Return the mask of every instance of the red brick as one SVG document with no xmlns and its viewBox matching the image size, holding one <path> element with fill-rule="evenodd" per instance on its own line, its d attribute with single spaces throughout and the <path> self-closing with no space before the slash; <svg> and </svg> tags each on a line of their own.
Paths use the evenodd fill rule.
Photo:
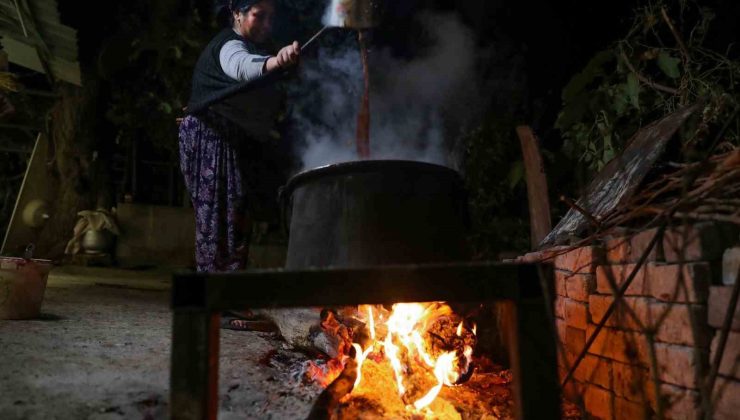
<svg viewBox="0 0 740 420">
<path fill-rule="evenodd" d="M 635 264 L 628 264 L 624 265 L 600 266 L 596 268 L 596 289 L 599 294 L 613 294 L 612 281 L 616 283 L 617 287 L 621 287 L 630 275 L 636 266 Z M 642 296 L 647 294 L 645 279 L 646 267 L 642 266 L 627 289 L 625 295 L 628 296 Z"/>
<path fill-rule="evenodd" d="M 581 382 L 595 384 L 607 389 L 612 389 L 612 371 L 611 366 L 613 362 L 611 360 L 588 354 L 587 354 L 579 365 L 574 373 L 574 377 Z"/>
<path fill-rule="evenodd" d="M 740 414 L 740 381 L 727 378 L 719 377 L 716 383 L 714 395 L 718 398 L 715 406 L 714 419 L 737 419 Z"/>
<path fill-rule="evenodd" d="M 572 379 L 564 386 L 563 391 L 563 396 L 568 400 L 574 403 L 578 404 L 582 404 L 583 399 L 586 386 L 576 380 Z M 564 369 L 560 373 L 562 379 L 568 371 Z"/>
<path fill-rule="evenodd" d="M 699 224 L 678 226 L 665 232 L 663 240 L 663 249 L 666 262 L 695 261 L 720 261 L 725 249 L 735 245 L 738 239 L 738 227 L 728 223 L 701 223 Z"/>
<path fill-rule="evenodd" d="M 649 306 L 650 308 L 650 326 L 656 329 L 656 340 L 664 343 L 690 345 L 691 346 L 708 347 L 710 339 L 710 330 L 707 323 L 707 312 L 705 306 L 685 304 L 673 304 L 658 302 L 651 302 Z M 696 325 L 696 331 L 692 324 L 692 318 Z"/>
<path fill-rule="evenodd" d="M 565 284 L 567 296 L 575 301 L 588 302 L 589 295 L 595 292 L 595 275 L 591 274 L 574 274 L 565 278 L 566 280 Z"/>
<path fill-rule="evenodd" d="M 633 235 L 613 238 L 607 240 L 605 245 L 606 259 L 609 264 L 613 264 L 634 263 L 638 262 L 646 250 L 650 242 L 658 229 L 650 229 Z M 660 242 L 658 242 L 651 251 L 646 261 L 656 261 L 659 257 Z"/>
<path fill-rule="evenodd" d="M 632 309 L 634 313 L 643 326 L 648 324 L 649 320 L 649 298 L 637 297 L 624 297 L 620 303 L 607 321 L 605 325 L 619 329 L 640 330 L 640 326 L 628 312 L 624 305 Z M 591 317 L 594 323 L 599 323 L 606 313 L 609 307 L 614 300 L 613 296 L 601 295 L 591 295 L 589 302 L 589 309 Z"/>
<path fill-rule="evenodd" d="M 586 330 L 589 321 L 588 306 L 587 304 L 570 299 L 565 299 L 565 321 L 567 325 L 584 330 Z"/>
<path fill-rule="evenodd" d="M 615 397 L 614 402 L 614 408 L 615 420 L 628 420 L 651 419 L 654 413 L 649 404 L 633 402 L 619 397 Z"/>
<path fill-rule="evenodd" d="M 646 337 L 640 333 L 617 330 L 605 327 L 600 332 L 596 338 L 589 351 L 594 354 L 600 356 L 630 364 L 636 364 L 647 365 L 648 357 Z M 586 336 L 587 338 L 591 336 L 595 329 L 595 325 L 589 325 Z"/>
<path fill-rule="evenodd" d="M 556 329 L 558 337 L 563 346 L 563 348 L 565 348 L 566 336 L 566 331 L 567 325 L 564 320 L 556 319 Z"/>
<path fill-rule="evenodd" d="M 710 289 L 710 293 L 708 301 L 708 321 L 709 325 L 715 328 L 722 328 L 726 314 L 729 310 L 729 306 L 732 290 L 732 286 L 712 286 Z M 740 331 L 740 304 L 738 304 L 735 310 L 731 326 L 732 331 Z"/>
<path fill-rule="evenodd" d="M 706 368 L 705 364 L 706 356 L 706 349 L 701 349 L 690 347 L 673 345 L 660 343 L 656 343 L 655 346 L 658 370 L 658 377 L 661 381 L 666 383 L 680 386 L 685 388 L 698 389 L 706 373 Z"/>
<path fill-rule="evenodd" d="M 556 297 L 554 306 L 554 310 L 556 318 L 563 319 L 565 318 L 565 298 L 561 297 Z"/>
<path fill-rule="evenodd" d="M 603 248 L 592 246 L 587 246 L 573 249 L 569 251 L 560 251 L 559 255 L 554 257 L 554 265 L 556 269 L 564 270 L 579 274 L 593 274 L 597 265 L 603 261 Z"/>
<path fill-rule="evenodd" d="M 664 402 L 664 409 L 665 419 L 699 420 L 701 418 L 700 401 L 700 396 L 698 392 L 694 390 L 689 390 L 671 385 L 667 384 L 663 384 L 660 388 L 662 398 Z"/>
<path fill-rule="evenodd" d="M 647 286 L 650 295 L 660 300 L 672 302 L 682 302 L 705 303 L 708 296 L 711 279 L 711 271 L 709 263 L 665 264 L 649 263 L 647 270 Z"/>
<path fill-rule="evenodd" d="M 555 293 L 559 296 L 567 296 L 566 284 L 567 278 L 571 273 L 566 271 L 558 270 L 554 270 Z"/>
<path fill-rule="evenodd" d="M 719 369 L 719 374 L 740 380 L 740 333 L 730 332 L 723 353 Z M 711 346 L 710 361 L 714 362 L 720 338 L 720 334 L 718 331 L 712 341 Z M 740 399 L 740 394 L 737 395 Z"/>
<path fill-rule="evenodd" d="M 722 265 L 722 284 L 727 285 L 733 285 L 737 280 L 740 270 L 740 246 L 727 249 L 723 254 Z"/>
<path fill-rule="evenodd" d="M 580 354 L 585 346 L 585 334 L 586 334 L 585 330 L 575 328 L 568 326 L 565 333 L 566 337 L 565 345 L 567 351 L 576 354 Z"/>
<path fill-rule="evenodd" d="M 586 411 L 592 415 L 605 420 L 610 420 L 613 418 L 614 408 L 614 395 L 609 391 L 594 385 L 588 385 L 585 390 L 584 399 Z"/>
<path fill-rule="evenodd" d="M 650 381 L 649 370 L 644 366 L 614 362 L 612 366 L 613 384 L 613 389 L 616 395 L 627 399 L 634 402 L 646 402 L 651 400 L 655 393 L 652 382 Z"/>
</svg>

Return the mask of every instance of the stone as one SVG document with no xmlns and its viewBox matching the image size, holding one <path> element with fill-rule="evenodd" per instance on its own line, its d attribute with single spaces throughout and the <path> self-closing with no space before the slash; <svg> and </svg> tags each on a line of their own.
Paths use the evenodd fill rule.
<svg viewBox="0 0 740 420">
<path fill-rule="evenodd" d="M 719 374 L 730 378 L 734 378 L 740 380 L 740 333 L 734 332 L 730 332 L 727 339 L 720 364 L 719 370 Z M 711 344 L 710 360 L 713 364 L 714 362 L 720 339 L 720 332 L 717 332 Z"/>
<path fill-rule="evenodd" d="M 622 286 L 635 268 L 636 264 L 626 264 L 624 265 L 600 266 L 596 268 L 596 289 L 598 293 L 611 295 L 613 292 L 612 281 L 618 288 Z M 646 268 L 644 265 L 636 274 L 626 291 L 624 296 L 642 296 L 647 294 L 645 279 Z"/>
<path fill-rule="evenodd" d="M 649 305 L 650 299 L 642 297 L 623 297 L 620 303 L 604 325 L 616 328 L 636 331 L 640 331 L 640 322 L 643 326 L 648 325 L 650 319 L 649 314 Z M 614 300 L 614 297 L 605 295 L 591 295 L 589 299 L 589 309 L 591 317 L 594 323 L 599 323 L 605 315 L 608 309 Z M 630 308 L 637 318 L 638 322 L 633 318 L 625 307 L 625 305 Z"/>
<path fill-rule="evenodd" d="M 560 319 L 564 319 L 565 317 L 565 298 L 561 297 L 556 297 L 554 307 L 555 317 Z"/>
<path fill-rule="evenodd" d="M 586 331 L 581 329 L 574 328 L 567 325 L 565 333 L 566 337 L 565 345 L 567 351 L 576 355 L 581 353 L 585 345 L 586 337 L 585 338 Z"/>
<path fill-rule="evenodd" d="M 588 304 L 569 299 L 565 299 L 565 321 L 567 325 L 584 330 L 586 330 L 589 321 Z"/>
<path fill-rule="evenodd" d="M 629 364 L 648 365 L 648 355 L 647 340 L 644 335 L 636 332 L 624 331 L 617 330 L 612 328 L 604 327 L 596 338 L 588 352 L 599 356 Z M 586 337 L 590 337 L 595 330 L 595 325 L 589 325 L 587 330 Z"/>
<path fill-rule="evenodd" d="M 718 419 L 737 419 L 740 412 L 740 381 L 722 377 L 718 377 L 715 387 L 714 395 L 717 399 L 714 409 L 713 418 Z"/>
<path fill-rule="evenodd" d="M 595 246 L 587 246 L 564 251 L 559 251 L 554 258 L 554 265 L 556 269 L 563 270 L 578 274 L 593 274 L 597 265 L 603 261 L 603 248 Z"/>
<path fill-rule="evenodd" d="M 695 389 L 699 389 L 707 371 L 705 362 L 707 350 L 698 348 L 660 343 L 656 343 L 655 348 L 658 368 L 657 375 L 662 382 L 680 386 L 684 388 Z"/>
<path fill-rule="evenodd" d="M 567 324 L 564 320 L 556 319 L 556 329 L 558 337 L 564 347 L 565 345 Z"/>
<path fill-rule="evenodd" d="M 630 401 L 626 399 L 615 397 L 614 402 L 615 416 L 615 420 L 625 420 L 648 419 L 653 418 L 654 413 L 649 404 Z"/>
<path fill-rule="evenodd" d="M 705 303 L 708 297 L 711 280 L 711 269 L 708 263 L 702 262 L 698 263 L 670 264 L 650 263 L 647 268 L 646 281 L 649 294 L 657 299 L 670 302 L 682 302 Z"/>
<path fill-rule="evenodd" d="M 653 384 L 650 380 L 649 371 L 645 366 L 617 362 L 613 362 L 612 367 L 613 389 L 616 395 L 634 402 L 647 402 L 654 398 L 655 393 Z"/>
<path fill-rule="evenodd" d="M 661 396 L 664 402 L 664 414 L 666 419 L 699 420 L 701 417 L 700 394 L 694 390 L 689 390 L 669 384 L 663 384 L 660 388 Z M 655 405 L 652 406 L 655 410 Z"/>
<path fill-rule="evenodd" d="M 587 354 L 579 365 L 574 373 L 574 377 L 581 382 L 595 384 L 603 388 L 608 389 L 612 389 L 612 371 L 611 367 L 613 362 L 611 360 L 599 357 L 591 354 Z"/>
<path fill-rule="evenodd" d="M 609 264 L 614 264 L 635 263 L 639 261 L 657 232 L 657 228 L 639 232 L 633 235 L 607 239 L 605 246 L 606 259 Z M 658 241 L 649 254 L 646 261 L 657 261 L 660 257 L 659 249 L 662 242 Z"/>
<path fill-rule="evenodd" d="M 566 271 L 560 270 L 554 270 L 554 275 L 555 289 L 556 295 L 561 296 L 567 296 L 566 284 L 567 278 L 571 273 Z"/>
<path fill-rule="evenodd" d="M 585 390 L 584 397 L 585 407 L 587 412 L 602 419 L 612 419 L 614 411 L 614 394 L 610 391 L 594 385 L 588 385 Z"/>
<path fill-rule="evenodd" d="M 706 306 L 701 305 L 683 304 L 674 304 L 652 301 L 649 306 L 650 308 L 650 321 L 649 325 L 656 330 L 655 339 L 660 342 L 674 344 L 680 344 L 692 346 L 708 347 L 710 340 L 710 330 L 707 323 L 707 311 Z"/>
<path fill-rule="evenodd" d="M 574 300 L 582 302 L 587 302 L 590 294 L 594 293 L 596 286 L 595 275 L 591 274 L 573 274 L 565 278 L 565 283 L 566 293 L 568 297 Z"/>
<path fill-rule="evenodd" d="M 738 275 L 740 275 L 740 246 L 727 249 L 723 254 L 722 261 L 722 284 L 727 285 L 733 285 L 737 280 Z"/>
<path fill-rule="evenodd" d="M 732 292 L 732 286 L 712 286 L 710 289 L 708 303 L 708 322 L 710 326 L 719 329 L 723 327 L 724 320 L 726 315 L 729 310 L 729 305 Z M 740 331 L 740 301 L 735 309 L 731 324 L 731 330 L 736 331 Z"/>
</svg>

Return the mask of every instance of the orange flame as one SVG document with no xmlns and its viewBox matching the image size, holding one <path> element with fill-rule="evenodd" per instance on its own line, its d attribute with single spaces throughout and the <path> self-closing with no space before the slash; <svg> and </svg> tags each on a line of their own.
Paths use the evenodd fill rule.
<svg viewBox="0 0 740 420">
<path fill-rule="evenodd" d="M 429 328 L 428 322 L 435 317 L 452 314 L 451 307 L 441 302 L 424 304 L 412 303 L 401 303 L 393 305 L 391 313 L 384 323 L 387 330 L 385 337 L 381 340 L 376 338 L 376 328 L 377 324 L 371 305 L 361 309 L 360 313 L 367 316 L 365 322 L 369 330 L 372 344 L 363 351 L 359 344 L 354 344 L 358 369 L 355 390 L 360 385 L 362 376 L 362 365 L 374 348 L 382 349 L 394 372 L 399 396 L 403 397 L 407 390 L 404 384 L 404 374 L 410 369 L 404 364 L 416 360 L 432 370 L 438 383 L 421 398 L 415 401 L 409 409 L 418 411 L 426 407 L 435 400 L 444 386 L 452 386 L 469 367 L 472 360 L 473 347 L 465 345 L 462 357 L 455 351 L 444 352 L 435 359 L 427 350 L 423 336 Z M 460 322 L 456 330 L 457 337 L 463 336 L 464 323 Z M 477 327 L 472 325 L 474 335 Z"/>
</svg>

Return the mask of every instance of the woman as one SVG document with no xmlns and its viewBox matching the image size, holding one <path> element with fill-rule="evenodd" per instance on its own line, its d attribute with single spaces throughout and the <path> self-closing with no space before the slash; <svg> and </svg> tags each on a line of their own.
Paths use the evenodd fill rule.
<svg viewBox="0 0 740 420">
<path fill-rule="evenodd" d="M 247 211 L 256 207 L 261 184 L 274 184 L 279 175 L 273 172 L 261 170 L 267 159 L 263 156 L 280 104 L 280 96 L 274 86 L 267 85 L 242 89 L 248 84 L 268 73 L 291 67 L 298 63 L 300 51 L 297 41 L 281 49 L 274 55 L 268 54 L 264 47 L 269 38 L 275 7 L 273 0 L 231 0 L 229 4 L 231 25 L 216 35 L 203 51 L 194 70 L 191 99 L 188 105 L 188 115 L 182 120 L 179 133 L 181 168 L 195 210 L 196 224 L 196 265 L 199 272 L 233 271 L 245 268 L 248 257 L 251 221 Z"/>
</svg>

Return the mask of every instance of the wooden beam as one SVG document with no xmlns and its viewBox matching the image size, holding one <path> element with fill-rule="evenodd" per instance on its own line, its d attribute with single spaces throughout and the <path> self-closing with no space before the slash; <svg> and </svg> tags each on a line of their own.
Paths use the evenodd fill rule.
<svg viewBox="0 0 740 420">
<path fill-rule="evenodd" d="M 531 245 L 533 250 L 538 248 L 540 243 L 552 229 L 547 181 L 546 175 L 537 137 L 529 126 L 517 126 L 516 131 L 521 143 L 526 179 L 530 218 L 530 223 Z"/>
<path fill-rule="evenodd" d="M 198 273 L 175 275 L 173 286 L 173 308 L 206 308 L 212 310 L 228 310 L 236 308 L 332 306 L 367 304 L 390 304 L 400 302 L 422 302 L 431 301 L 474 302 L 501 300 L 516 300 L 541 294 L 537 265 L 475 263 L 390 266 L 364 269 L 332 269 L 295 271 L 273 270 L 259 270 L 230 273 L 202 274 Z"/>
</svg>

